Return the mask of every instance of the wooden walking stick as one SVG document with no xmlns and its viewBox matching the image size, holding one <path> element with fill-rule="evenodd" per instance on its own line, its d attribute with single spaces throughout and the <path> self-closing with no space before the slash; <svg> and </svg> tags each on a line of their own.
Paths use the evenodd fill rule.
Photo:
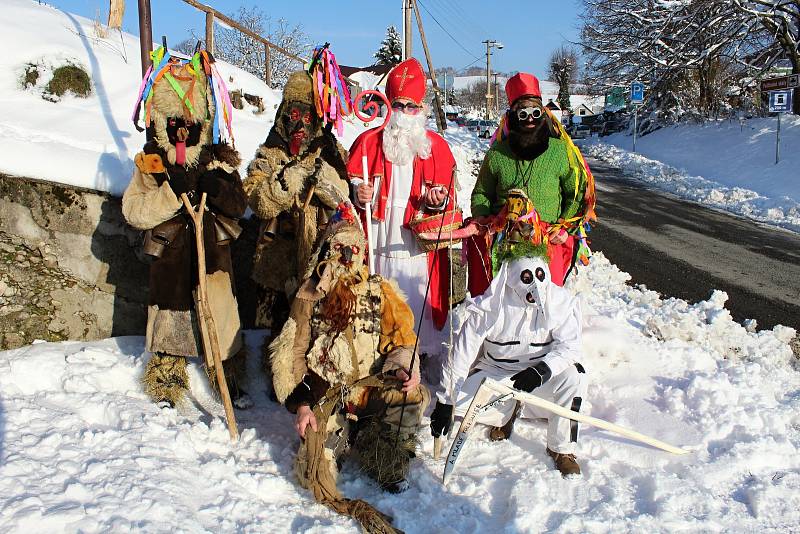
<svg viewBox="0 0 800 534">
<path fill-rule="evenodd" d="M 207 195 L 203 192 L 199 205 L 195 211 L 186 193 L 182 193 L 181 197 L 183 204 L 194 223 L 198 270 L 198 287 L 196 295 L 196 302 L 198 322 L 204 353 L 212 355 L 217 382 L 224 406 L 228 430 L 233 441 L 238 440 L 238 430 L 229 391 L 223 369 L 217 330 L 208 299 L 206 280 L 206 273 L 205 250 L 203 238 L 203 218 Z"/>
</svg>

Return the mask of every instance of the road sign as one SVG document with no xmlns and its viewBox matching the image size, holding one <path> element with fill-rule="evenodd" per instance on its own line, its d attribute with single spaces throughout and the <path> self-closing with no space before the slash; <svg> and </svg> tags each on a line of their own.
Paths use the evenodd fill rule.
<svg viewBox="0 0 800 534">
<path fill-rule="evenodd" d="M 769 111 L 773 113 L 783 113 L 792 111 L 793 93 L 793 89 L 785 89 L 787 90 L 770 91 L 769 96 Z"/>
<path fill-rule="evenodd" d="M 633 82 L 630 87 L 630 100 L 632 104 L 642 104 L 644 101 L 644 87 L 643 83 L 639 82 Z"/>
<path fill-rule="evenodd" d="M 605 99 L 605 107 L 608 108 L 625 108 L 624 88 L 620 87 L 616 87 L 611 89 L 609 93 L 606 94 Z"/>
<path fill-rule="evenodd" d="M 436 77 L 438 85 L 440 89 L 445 90 L 452 89 L 454 81 L 454 76 L 450 74 L 438 74 Z"/>
<path fill-rule="evenodd" d="M 795 75 L 784 76 L 766 79 L 761 81 L 761 92 L 767 92 L 800 87 L 800 75 L 794 74 Z"/>
</svg>

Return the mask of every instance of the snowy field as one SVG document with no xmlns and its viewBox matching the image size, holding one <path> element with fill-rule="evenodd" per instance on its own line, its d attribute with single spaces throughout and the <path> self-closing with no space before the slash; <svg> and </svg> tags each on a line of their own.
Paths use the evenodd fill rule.
<svg viewBox="0 0 800 534">
<path fill-rule="evenodd" d="M 591 380 L 586 412 L 692 450 L 692 454 L 678 458 L 589 427 L 583 430 L 578 456 L 585 475 L 579 480 L 562 480 L 544 451 L 546 426 L 536 421 L 520 421 L 510 442 L 489 443 L 484 427 L 475 431 L 447 488 L 440 484 L 443 462 L 431 459 L 432 439 L 424 427 L 409 491 L 399 496 L 382 493 L 348 462 L 339 485 L 345 495 L 369 500 L 408 533 L 505 532 L 800 532 L 800 378 L 795 331 L 784 327 L 752 332 L 733 321 L 725 307 L 726 294 L 715 291 L 707 301 L 691 304 L 625 285 L 629 277 L 597 253 L 569 287 L 583 299 L 586 363 Z M 257 403 L 251 411 L 239 412 L 240 441 L 230 444 L 220 405 L 211 396 L 202 369 L 190 367 L 194 405 L 178 411 L 158 408 L 146 399 L 139 383 L 147 358 L 142 337 L 124 337 L 88 343 L 40 343 L 0 353 L 0 532 L 24 533 L 177 532 L 358 532 L 356 523 L 317 504 L 292 478 L 292 461 L 299 442 L 289 413 L 269 400 L 257 356 L 264 331 L 247 332 L 251 353 L 247 388 Z M 129 122 L 139 78 L 138 38 L 128 35 L 97 39 L 89 21 L 29 0 L 5 0 L 0 43 L 13 52 L 0 59 L 0 171 L 121 194 L 128 182 L 134 157 L 144 139 Z M 621 165 L 643 179 L 698 201 L 733 206 L 739 193 L 745 197 L 738 212 L 798 231 L 797 156 L 783 151 L 789 164 L 767 169 L 769 180 L 759 180 L 762 163 L 739 161 L 718 177 L 715 166 L 689 167 L 699 156 L 672 159 L 666 148 L 687 134 L 654 141 L 649 154 L 647 136 L 637 148 L 674 167 L 607 145 L 590 145 L 586 152 Z M 251 106 L 234 113 L 234 131 L 245 166 L 271 125 L 280 94 L 238 69 L 221 65 L 232 86 L 263 97 L 268 111 L 258 115 Z M 63 59 L 83 65 L 93 78 L 93 95 L 86 100 L 67 96 L 57 104 L 41 99 L 42 83 L 26 91 L 18 84 L 28 62 L 39 65 L 43 74 Z M 468 215 L 468 194 L 474 183 L 473 166 L 488 144 L 464 129 L 450 128 L 446 134 L 459 167 L 459 203 Z M 364 124 L 348 123 L 342 143 L 348 147 Z M 787 123 L 787 138 L 798 147 L 798 123 Z M 723 142 L 703 149 L 722 156 Z M 624 147 L 629 138 L 603 138 Z M 763 127 L 752 121 L 754 143 Z"/>
<path fill-rule="evenodd" d="M 777 117 L 748 119 L 742 127 L 738 122 L 721 121 L 700 125 L 686 125 L 664 128 L 637 139 L 637 153 L 631 152 L 633 137 L 619 133 L 585 143 L 584 152 L 622 169 L 650 185 L 690 200 L 800 233 L 800 127 L 800 116 L 783 115 L 781 130 L 781 155 L 779 164 L 775 164 L 775 149 Z"/>
<path fill-rule="evenodd" d="M 592 380 L 586 412 L 694 451 L 680 458 L 587 427 L 583 431 L 578 450 L 585 477 L 579 480 L 563 480 L 544 453 L 546 425 L 536 421 L 520 421 L 510 442 L 489 443 L 484 426 L 475 431 L 447 488 L 440 484 L 443 462 L 431 459 L 432 437 L 423 429 L 418 457 L 412 464 L 411 489 L 400 496 L 385 494 L 347 463 L 339 487 L 347 496 L 364 498 L 395 518 L 397 526 L 408 532 L 791 532 L 800 529 L 800 383 L 797 361 L 788 343 L 795 331 L 784 327 L 750 333 L 729 318 L 723 293 L 716 293 L 707 301 L 691 305 L 624 285 L 628 277 L 598 254 L 573 284 L 585 302 L 585 361 Z M 138 383 L 147 358 L 141 337 L 125 337 L 90 343 L 38 343 L 0 355 L 0 531 L 17 533 L 94 532 L 358 532 L 357 524 L 317 504 L 292 479 L 292 461 L 298 442 L 289 413 L 269 401 L 256 357 L 250 358 L 250 390 L 257 404 L 250 412 L 239 412 L 240 442 L 230 444 L 220 406 L 211 399 L 201 368 L 190 368 L 196 406 L 186 410 L 159 409 L 145 398 Z M 249 332 L 247 341 L 256 355 L 262 332 Z"/>
</svg>

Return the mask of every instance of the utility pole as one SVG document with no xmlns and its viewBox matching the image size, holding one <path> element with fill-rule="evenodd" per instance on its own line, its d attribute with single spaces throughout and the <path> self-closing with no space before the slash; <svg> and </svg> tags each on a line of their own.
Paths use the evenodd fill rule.
<svg viewBox="0 0 800 534">
<path fill-rule="evenodd" d="M 499 73 L 495 72 L 492 74 L 494 79 L 495 99 L 495 111 L 498 115 L 499 113 L 499 86 L 497 76 L 498 78 Z"/>
<path fill-rule="evenodd" d="M 431 78 L 434 93 L 433 97 L 434 109 L 438 129 L 440 134 L 446 129 L 446 122 L 435 72 L 429 50 L 422 23 L 421 15 L 416 7 L 416 0 L 410 0 L 413 4 L 419 31 Z"/>
<path fill-rule="evenodd" d="M 150 0 L 138 0 L 139 23 L 140 41 L 141 64 L 142 74 L 143 78 L 151 64 L 151 55 L 153 41 L 152 36 L 152 25 Z"/>
<path fill-rule="evenodd" d="M 486 102 L 485 119 L 488 120 L 491 106 L 491 101 L 493 97 L 491 89 L 491 65 L 490 61 L 491 53 L 491 48 L 503 49 L 503 44 L 493 40 L 486 40 L 482 42 L 486 45 Z"/>
<path fill-rule="evenodd" d="M 412 12 L 413 0 L 403 0 L 403 13 L 404 19 L 403 27 L 404 31 L 403 48 L 403 55 L 402 59 L 405 60 L 412 57 Z"/>
</svg>

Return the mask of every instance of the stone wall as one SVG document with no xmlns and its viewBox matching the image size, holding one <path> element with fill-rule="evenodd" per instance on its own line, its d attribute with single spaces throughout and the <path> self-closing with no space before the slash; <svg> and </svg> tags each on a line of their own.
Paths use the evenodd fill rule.
<svg viewBox="0 0 800 534">
<path fill-rule="evenodd" d="M 0 349 L 16 348 L 38 339 L 51 341 L 100 339 L 120 335 L 144 335 L 149 268 L 140 248 L 141 233 L 127 226 L 121 212 L 121 199 L 99 192 L 0 174 Z M 255 239 L 255 223 L 244 221 L 245 231 L 234 249 L 241 314 L 245 326 L 252 326 L 255 293 L 249 274 Z"/>
</svg>

